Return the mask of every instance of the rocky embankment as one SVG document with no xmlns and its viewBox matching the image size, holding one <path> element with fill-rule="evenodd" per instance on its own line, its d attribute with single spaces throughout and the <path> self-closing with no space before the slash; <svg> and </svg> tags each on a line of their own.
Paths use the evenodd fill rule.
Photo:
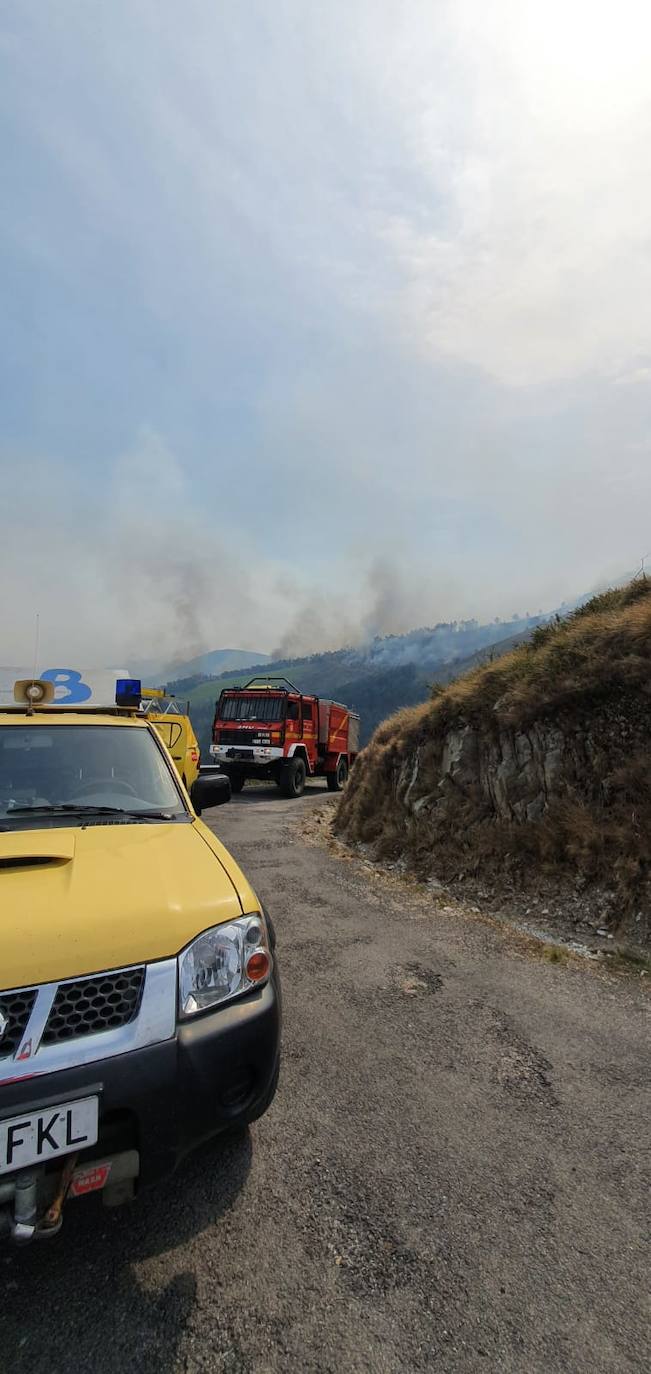
<svg viewBox="0 0 651 1374">
<path fill-rule="evenodd" d="M 637 582 L 620 591 L 607 593 L 567 619 L 538 632 L 532 643 L 434 693 L 430 703 L 402 712 L 383 724 L 358 760 L 334 823 L 341 838 L 369 846 L 379 857 L 402 860 L 424 878 L 432 875 L 443 881 L 464 877 L 537 895 L 550 884 L 595 914 L 593 922 L 641 946 L 649 942 L 651 919 L 651 583 Z"/>
</svg>

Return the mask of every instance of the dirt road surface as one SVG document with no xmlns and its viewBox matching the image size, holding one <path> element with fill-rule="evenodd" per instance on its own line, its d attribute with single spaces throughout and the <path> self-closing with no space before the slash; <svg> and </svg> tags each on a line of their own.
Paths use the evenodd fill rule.
<svg viewBox="0 0 651 1374">
<path fill-rule="evenodd" d="M 95 1200 L 70 1204 L 61 1237 L 25 1252 L 0 1251 L 0 1370 L 9 1372 L 114 1371 L 274 1371 L 417 1371 L 636 1371 L 648 1368 L 648 1255 L 643 1247 L 648 1198 L 648 1073 L 644 981 L 609 979 L 587 967 L 560 967 L 533 959 L 489 925 L 412 906 L 409 895 L 375 881 L 361 867 L 303 843 L 298 827 L 310 808 L 333 802 L 316 789 L 299 802 L 280 800 L 275 791 L 247 787 L 240 799 L 207 817 L 241 862 L 276 920 L 282 966 L 285 1020 L 283 1069 L 276 1104 L 243 1142 L 207 1148 L 158 1191 L 117 1212 L 104 1211 Z"/>
</svg>

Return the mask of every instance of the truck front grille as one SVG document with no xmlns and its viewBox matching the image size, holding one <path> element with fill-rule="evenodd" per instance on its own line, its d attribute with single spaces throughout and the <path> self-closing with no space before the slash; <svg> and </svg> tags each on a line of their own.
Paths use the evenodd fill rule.
<svg viewBox="0 0 651 1374">
<path fill-rule="evenodd" d="M 36 989 L 28 989 L 15 992 L 0 994 L 0 1029 L 4 1024 L 4 1031 L 0 1036 L 0 1059 L 10 1057 L 15 1054 L 22 1040 L 33 1008 L 36 995 Z"/>
<path fill-rule="evenodd" d="M 145 968 L 143 966 L 59 984 L 41 1042 L 45 1046 L 124 1026 L 134 1019 L 139 1009 L 144 984 Z"/>
<path fill-rule="evenodd" d="M 269 730 L 263 729 L 248 730 L 233 728 L 220 728 L 215 731 L 215 743 L 223 745 L 246 745 L 251 747 L 271 744 L 271 734 Z"/>
</svg>

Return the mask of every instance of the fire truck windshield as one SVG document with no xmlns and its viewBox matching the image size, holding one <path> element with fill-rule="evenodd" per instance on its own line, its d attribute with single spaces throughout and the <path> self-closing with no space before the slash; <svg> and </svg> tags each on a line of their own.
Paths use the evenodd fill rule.
<svg viewBox="0 0 651 1374">
<path fill-rule="evenodd" d="M 253 694 L 249 696 L 223 696 L 220 703 L 218 714 L 221 720 L 241 720 L 278 721 L 283 719 L 285 714 L 285 698 L 281 696 L 273 696 Z"/>
</svg>

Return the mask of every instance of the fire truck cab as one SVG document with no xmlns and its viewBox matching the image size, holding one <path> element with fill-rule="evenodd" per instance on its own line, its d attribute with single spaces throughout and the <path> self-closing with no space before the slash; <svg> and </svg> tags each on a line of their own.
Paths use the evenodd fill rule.
<svg viewBox="0 0 651 1374">
<path fill-rule="evenodd" d="M 300 692 L 287 678 L 252 678 L 243 688 L 225 689 L 217 701 L 210 756 L 230 778 L 232 792 L 240 792 L 248 778 L 273 779 L 287 797 L 300 797 L 308 777 L 325 776 L 329 791 L 339 791 L 345 784 L 359 748 L 359 715 L 342 704 Z"/>
</svg>

